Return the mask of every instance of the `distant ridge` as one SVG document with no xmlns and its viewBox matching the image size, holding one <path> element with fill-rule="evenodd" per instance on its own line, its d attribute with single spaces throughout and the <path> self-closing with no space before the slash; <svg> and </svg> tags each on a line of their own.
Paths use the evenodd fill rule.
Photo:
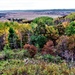
<svg viewBox="0 0 75 75">
<path fill-rule="evenodd" d="M 23 19 L 32 20 L 38 17 L 45 16 L 51 17 L 54 18 L 65 16 L 73 12 L 75 12 L 75 9 L 53 9 L 49 10 L 45 9 L 47 10 L 1 10 L 0 13 L 0 20 L 5 20 L 3 19 L 8 20 L 10 17 L 10 19 L 15 18 Z"/>
<path fill-rule="evenodd" d="M 51 10 L 47 9 L 43 9 L 45 10 L 0 10 L 0 13 L 5 13 L 12 12 L 10 13 L 17 12 L 38 12 L 51 11 L 72 11 L 73 12 L 74 11 L 75 13 L 75 9 L 49 9 Z"/>
</svg>

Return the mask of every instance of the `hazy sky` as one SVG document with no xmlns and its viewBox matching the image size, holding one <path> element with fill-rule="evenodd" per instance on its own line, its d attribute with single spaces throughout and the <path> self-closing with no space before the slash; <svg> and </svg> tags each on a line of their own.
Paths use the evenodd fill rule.
<svg viewBox="0 0 75 75">
<path fill-rule="evenodd" d="M 74 10 L 75 6 L 75 0 L 0 0 L 0 10 L 26 10 L 39 9 L 66 9 L 73 8 Z"/>
</svg>

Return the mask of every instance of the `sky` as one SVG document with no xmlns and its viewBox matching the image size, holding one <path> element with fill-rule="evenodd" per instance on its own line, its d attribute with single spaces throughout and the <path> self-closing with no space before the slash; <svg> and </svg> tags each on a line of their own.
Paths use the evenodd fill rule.
<svg viewBox="0 0 75 75">
<path fill-rule="evenodd" d="M 40 9 L 38 10 L 45 9 L 75 9 L 75 0 L 0 0 L 0 10 L 37 10 Z"/>
</svg>

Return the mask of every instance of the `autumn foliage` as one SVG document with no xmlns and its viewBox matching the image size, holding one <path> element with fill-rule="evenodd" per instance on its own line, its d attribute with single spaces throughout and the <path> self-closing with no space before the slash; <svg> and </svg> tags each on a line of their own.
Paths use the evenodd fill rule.
<svg viewBox="0 0 75 75">
<path fill-rule="evenodd" d="M 24 49 L 28 51 L 31 57 L 35 57 L 33 56 L 37 53 L 37 49 L 34 45 L 26 44 L 24 45 Z"/>
<path fill-rule="evenodd" d="M 42 54 L 49 54 L 54 55 L 55 54 L 54 51 L 54 46 L 53 41 L 49 40 L 46 44 L 46 46 L 45 44 L 43 48 L 42 49 Z"/>
</svg>

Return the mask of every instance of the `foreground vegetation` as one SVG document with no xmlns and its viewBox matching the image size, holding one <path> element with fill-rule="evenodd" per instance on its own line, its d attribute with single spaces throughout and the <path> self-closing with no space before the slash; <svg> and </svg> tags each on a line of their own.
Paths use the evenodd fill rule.
<svg viewBox="0 0 75 75">
<path fill-rule="evenodd" d="M 40 61 L 37 63 L 36 64 L 36 60 L 34 63 L 34 61 L 31 63 L 27 63 L 22 60 L 17 60 L 13 59 L 15 60 L 11 59 L 13 60 L 1 61 L 0 64 L 0 74 L 5 75 L 75 75 L 75 68 L 68 68 L 67 64 L 65 63 L 57 64 L 59 65 L 52 63 L 48 63 Z"/>
</svg>

